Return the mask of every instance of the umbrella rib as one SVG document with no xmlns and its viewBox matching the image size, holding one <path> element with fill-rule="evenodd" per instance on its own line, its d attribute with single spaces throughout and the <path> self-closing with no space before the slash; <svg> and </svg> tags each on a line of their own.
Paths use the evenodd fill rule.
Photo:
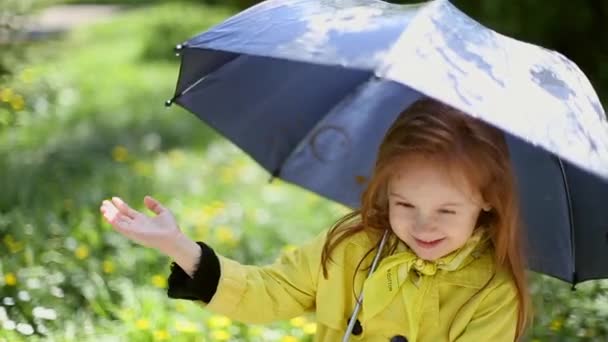
<svg viewBox="0 0 608 342">
<path fill-rule="evenodd" d="M 179 98 L 188 92 L 199 84 L 207 78 L 209 74 L 206 74 L 200 78 L 195 82 L 190 85 L 185 89 L 166 102 L 168 104 L 166 105 L 170 105 L 174 102 Z"/>
<path fill-rule="evenodd" d="M 570 233 L 571 257 L 573 262 L 572 281 L 572 289 L 574 290 L 577 282 L 576 265 L 576 258 L 574 238 L 574 223 L 573 216 L 572 201 L 565 168 L 563 162 L 560 158 L 556 156 L 557 161 L 559 165 L 562 176 L 563 183 L 566 196 L 566 200 L 568 209 L 568 213 Z"/>
</svg>

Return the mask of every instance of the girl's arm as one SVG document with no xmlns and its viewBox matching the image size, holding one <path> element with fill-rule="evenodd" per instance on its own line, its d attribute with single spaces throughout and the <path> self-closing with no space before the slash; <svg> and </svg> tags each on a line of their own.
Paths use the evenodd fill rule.
<svg viewBox="0 0 608 342">
<path fill-rule="evenodd" d="M 273 264 L 260 267 L 244 265 L 216 253 L 208 246 L 198 241 L 200 260 L 196 262 L 195 269 L 191 277 L 177 264 L 173 263 L 169 282 L 168 297 L 179 298 L 199 301 L 200 305 L 211 311 L 245 323 L 266 323 L 298 316 L 305 312 L 314 310 L 316 293 L 317 278 L 319 270 L 321 251 L 325 238 L 325 232 L 293 251 L 283 252 Z"/>
<path fill-rule="evenodd" d="M 210 310 L 243 322 L 262 323 L 293 317 L 314 309 L 318 274 L 321 262 L 321 252 L 325 237 L 325 232 L 296 250 L 282 254 L 274 264 L 261 267 L 243 265 L 233 260 L 217 254 L 206 244 L 192 241 L 182 233 L 172 213 L 159 202 L 151 197 L 145 196 L 144 203 L 155 215 L 149 216 L 133 209 L 121 199 L 117 197 L 103 201 L 100 209 L 104 218 L 108 222 L 119 232 L 133 241 L 144 246 L 154 248 L 174 259 L 168 294 L 174 298 L 195 299 Z"/>
</svg>

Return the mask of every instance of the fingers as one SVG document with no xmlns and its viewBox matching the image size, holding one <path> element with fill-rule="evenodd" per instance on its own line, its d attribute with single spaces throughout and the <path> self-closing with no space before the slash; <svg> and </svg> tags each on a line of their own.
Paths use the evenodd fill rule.
<svg viewBox="0 0 608 342">
<path fill-rule="evenodd" d="M 145 196 L 144 198 L 144 202 L 147 208 L 151 210 L 153 212 L 157 214 L 160 214 L 166 210 L 158 201 L 150 196 Z"/>
<path fill-rule="evenodd" d="M 105 220 L 112 225 L 116 227 L 125 229 L 129 227 L 133 220 L 132 218 L 126 215 L 119 211 L 117 207 L 111 202 L 107 200 L 103 200 L 100 210 Z"/>
<path fill-rule="evenodd" d="M 117 197 L 112 197 L 112 202 L 121 213 L 131 218 L 134 218 L 140 213 L 135 210 L 129 207 L 121 198 Z"/>
</svg>

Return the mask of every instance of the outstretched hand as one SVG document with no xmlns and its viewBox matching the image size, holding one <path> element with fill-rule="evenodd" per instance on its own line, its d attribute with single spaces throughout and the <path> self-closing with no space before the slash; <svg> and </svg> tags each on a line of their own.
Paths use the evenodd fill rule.
<svg viewBox="0 0 608 342">
<path fill-rule="evenodd" d="M 141 245 L 157 249 L 161 251 L 167 250 L 182 233 L 171 211 L 164 207 L 160 202 L 149 196 L 144 197 L 144 205 L 156 215 L 150 216 L 133 209 L 119 197 L 114 197 L 110 200 L 103 200 L 100 210 L 105 220 L 112 225 L 114 229 L 131 240 Z"/>
</svg>

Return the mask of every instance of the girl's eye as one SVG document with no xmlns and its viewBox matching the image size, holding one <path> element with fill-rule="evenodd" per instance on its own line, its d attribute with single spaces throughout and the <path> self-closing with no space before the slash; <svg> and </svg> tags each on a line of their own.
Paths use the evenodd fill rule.
<svg viewBox="0 0 608 342">
<path fill-rule="evenodd" d="M 402 206 L 408 208 L 414 208 L 414 206 L 408 203 L 404 202 L 398 202 L 397 205 Z"/>
<path fill-rule="evenodd" d="M 438 211 L 441 213 L 444 214 L 455 214 L 456 212 L 452 210 L 442 209 Z"/>
</svg>

